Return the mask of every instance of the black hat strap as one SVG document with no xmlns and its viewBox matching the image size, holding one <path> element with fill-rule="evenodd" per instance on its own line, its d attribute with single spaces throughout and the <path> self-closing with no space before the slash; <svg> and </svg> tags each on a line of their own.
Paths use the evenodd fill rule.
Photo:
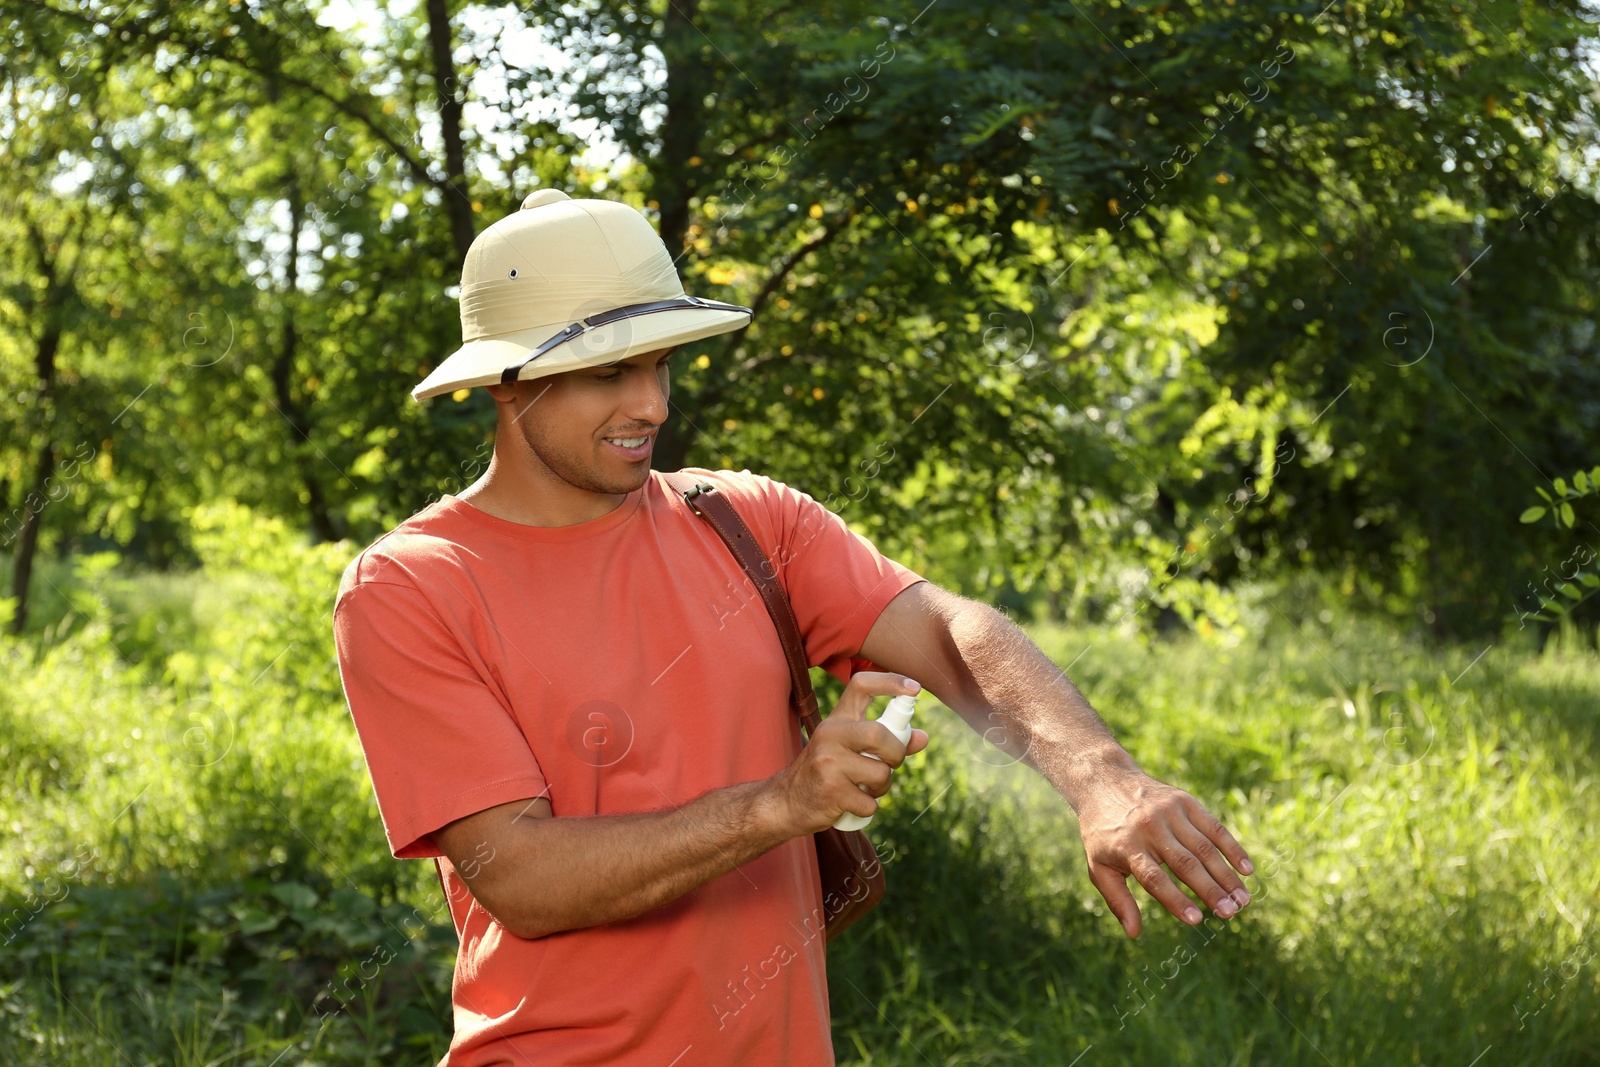
<svg viewBox="0 0 1600 1067">
<path fill-rule="evenodd" d="M 753 310 L 739 305 L 693 296 L 678 297 L 622 306 L 590 316 L 567 326 L 534 349 L 521 361 L 506 367 L 502 374 L 501 382 L 507 384 L 517 381 L 524 367 L 549 351 L 596 328 L 625 319 L 667 310 L 694 309 L 737 311 L 753 316 Z"/>
</svg>

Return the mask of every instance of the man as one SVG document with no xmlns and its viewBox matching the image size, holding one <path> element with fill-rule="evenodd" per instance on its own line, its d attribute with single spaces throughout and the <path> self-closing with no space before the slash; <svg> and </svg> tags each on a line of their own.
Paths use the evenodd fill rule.
<svg viewBox="0 0 1600 1067">
<path fill-rule="evenodd" d="M 493 461 L 478 482 L 425 508 L 363 551 L 345 571 L 334 615 L 342 678 L 394 856 L 436 859 L 461 944 L 453 990 L 455 1033 L 445 1064 L 832 1064 L 817 864 L 810 837 L 848 812 L 871 815 L 901 762 L 928 744 L 921 730 L 904 745 L 863 714 L 874 698 L 928 690 L 974 725 L 1045 775 L 1078 813 L 1092 879 L 1131 938 L 1142 920 L 1125 880 L 1131 874 L 1168 909 L 1193 925 L 1202 914 L 1161 867 L 1165 865 L 1223 919 L 1250 901 L 1234 869 L 1252 871 L 1239 843 L 1189 795 L 1143 775 L 1071 683 L 998 611 L 943 591 L 882 554 L 806 494 L 750 472 L 690 470 L 728 497 L 773 565 L 795 611 L 809 660 L 848 682 L 838 705 L 805 746 L 787 704 L 790 678 L 774 626 L 727 547 L 649 464 L 654 437 L 669 415 L 669 362 L 677 345 L 746 325 L 749 309 L 685 295 L 667 251 L 642 215 L 623 204 L 542 190 L 477 238 L 465 262 L 460 296 L 464 344 L 413 391 L 419 399 L 484 386 L 498 405 Z"/>
</svg>

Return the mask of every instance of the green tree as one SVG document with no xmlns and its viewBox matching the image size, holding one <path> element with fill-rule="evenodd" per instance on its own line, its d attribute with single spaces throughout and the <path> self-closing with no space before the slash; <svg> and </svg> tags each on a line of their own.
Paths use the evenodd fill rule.
<svg viewBox="0 0 1600 1067">
<path fill-rule="evenodd" d="M 656 463 L 750 466 L 813 491 L 932 575 L 971 590 L 1123 612 L 1146 602 L 1194 616 L 1228 584 L 1310 568 L 1340 576 L 1347 591 L 1455 633 L 1498 624 L 1527 551 L 1509 520 L 1527 472 L 1573 468 L 1594 431 L 1595 194 L 1579 163 L 1595 142 L 1592 75 L 1581 61 L 1597 30 L 1581 6 L 1313 4 L 936 4 L 891 15 L 863 3 L 590 2 L 528 9 L 439 0 L 373 15 L 368 34 L 332 30 L 316 5 L 25 2 L 8 65 L 46 86 L 70 80 L 40 57 L 82 55 L 71 76 L 102 82 L 124 135 L 83 147 L 105 169 L 119 153 L 138 238 L 119 244 L 179 357 L 184 336 L 234 340 L 223 360 L 178 359 L 176 383 L 139 400 L 139 435 L 118 436 L 118 469 L 149 474 L 149 491 L 114 497 L 94 529 L 161 559 L 183 552 L 161 518 L 190 502 L 231 496 L 300 521 L 315 537 L 369 537 L 480 471 L 493 416 L 481 395 L 412 404 L 408 389 L 458 342 L 453 286 L 471 236 L 538 186 L 622 198 L 654 217 L 691 290 L 751 304 L 751 328 L 691 346 Z M 590 144 L 615 146 L 614 162 L 578 161 Z"/>
</svg>

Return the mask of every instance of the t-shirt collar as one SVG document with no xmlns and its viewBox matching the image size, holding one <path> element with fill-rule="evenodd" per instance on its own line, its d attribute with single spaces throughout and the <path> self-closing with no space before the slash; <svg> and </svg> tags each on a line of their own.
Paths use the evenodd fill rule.
<svg viewBox="0 0 1600 1067">
<path fill-rule="evenodd" d="M 564 526 L 539 526 L 520 523 L 490 514 L 451 494 L 444 495 L 440 501 L 440 510 L 447 514 L 458 516 L 477 525 L 516 539 L 543 542 L 564 542 L 584 540 L 620 526 L 637 512 L 655 476 L 652 471 L 650 481 L 638 489 L 631 491 L 620 504 L 605 514 L 591 520 Z"/>
</svg>

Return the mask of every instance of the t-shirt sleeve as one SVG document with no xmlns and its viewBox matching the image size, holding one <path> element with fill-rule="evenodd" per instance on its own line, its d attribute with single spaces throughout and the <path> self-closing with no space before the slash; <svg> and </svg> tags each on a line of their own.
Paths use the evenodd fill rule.
<svg viewBox="0 0 1600 1067">
<path fill-rule="evenodd" d="M 873 666 L 860 659 L 853 661 L 881 612 L 900 592 L 925 578 L 880 552 L 870 540 L 851 530 L 839 516 L 802 491 L 776 481 L 756 476 L 777 533 L 776 566 L 805 639 L 809 665 L 820 666 L 844 682 L 854 670 Z"/>
<path fill-rule="evenodd" d="M 448 823 L 494 806 L 544 794 L 547 782 L 516 720 L 462 650 L 461 644 L 417 589 L 400 584 L 365 582 L 342 592 L 334 611 L 334 632 L 342 684 L 370 774 L 391 852 L 398 859 L 442 856 L 431 834 Z"/>
</svg>

